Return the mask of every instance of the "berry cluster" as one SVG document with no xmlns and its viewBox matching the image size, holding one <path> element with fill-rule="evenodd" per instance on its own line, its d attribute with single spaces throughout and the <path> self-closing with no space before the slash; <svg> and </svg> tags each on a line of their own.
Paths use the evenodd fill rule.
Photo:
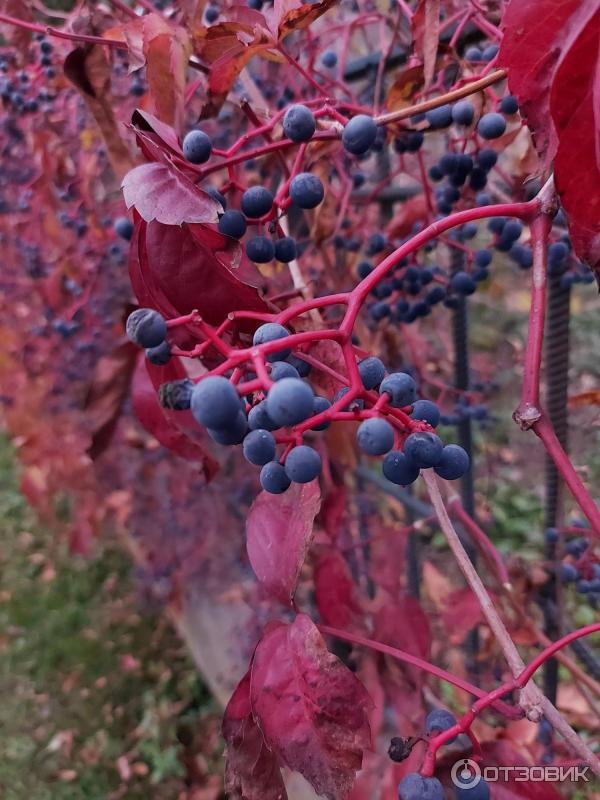
<svg viewBox="0 0 600 800">
<path fill-rule="evenodd" d="M 383 457 L 383 474 L 394 483 L 405 486 L 414 482 L 422 469 L 432 468 L 445 480 L 454 480 L 463 476 L 469 468 L 469 457 L 462 448 L 453 444 L 444 445 L 434 431 L 440 420 L 440 411 L 434 402 L 417 398 L 415 381 L 408 373 L 396 372 L 387 375 L 383 362 L 375 357 L 364 358 L 356 364 L 362 387 L 358 395 L 345 385 L 331 399 L 317 394 L 307 379 L 312 365 L 284 344 L 291 333 L 279 323 L 269 322 L 257 328 L 247 362 L 237 365 L 228 378 L 216 370 L 194 382 L 186 380 L 163 385 L 159 394 L 162 404 L 174 410 L 189 409 L 214 441 L 222 445 L 241 445 L 247 462 L 261 467 L 260 482 L 266 491 L 276 494 L 284 492 L 292 483 L 308 483 L 321 473 L 321 456 L 316 448 L 304 443 L 304 437 L 326 429 L 335 420 L 360 420 L 356 435 L 357 446 L 366 455 Z M 171 348 L 167 340 L 167 324 L 161 315 L 150 309 L 138 309 L 127 320 L 127 333 L 130 339 L 146 349 L 147 357 L 152 364 L 165 364 L 171 356 Z M 283 447 L 278 458 L 277 447 Z"/>
</svg>

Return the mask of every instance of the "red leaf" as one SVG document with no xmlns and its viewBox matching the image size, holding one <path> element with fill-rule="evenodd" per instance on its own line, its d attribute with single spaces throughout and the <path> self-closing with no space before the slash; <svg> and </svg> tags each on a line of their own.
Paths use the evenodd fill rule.
<svg viewBox="0 0 600 800">
<path fill-rule="evenodd" d="M 218 464 L 203 447 L 202 441 L 204 435 L 199 427 L 195 436 L 189 431 L 182 430 L 177 423 L 175 415 L 180 413 L 184 414 L 189 412 L 172 412 L 162 408 L 159 403 L 156 390 L 149 376 L 145 360 L 140 361 L 134 373 L 132 395 L 133 405 L 136 415 L 146 430 L 154 436 L 160 443 L 186 460 L 198 463 L 202 468 L 208 481 L 215 474 L 218 468 Z"/>
<path fill-rule="evenodd" d="M 172 127 L 162 122 L 157 118 L 151 114 L 140 109 L 136 109 L 132 116 L 132 124 L 136 132 L 138 138 L 138 142 L 144 151 L 143 144 L 144 140 L 150 141 L 154 144 L 159 146 L 163 150 L 167 150 L 172 153 L 183 159 L 183 153 L 177 135 Z M 145 152 L 146 156 L 153 161 L 155 157 L 155 151 Z"/>
<path fill-rule="evenodd" d="M 250 698 L 250 670 L 239 683 L 226 708 L 223 719 L 222 732 L 227 745 L 225 777 L 225 787 L 231 800 L 286 800 L 287 796 L 276 757 L 267 746 L 259 727 L 253 719 Z"/>
<path fill-rule="evenodd" d="M 576 0 L 510 0 L 503 17 L 504 34 L 498 58 L 498 64 L 509 68 L 508 81 L 511 92 L 518 97 L 520 110 L 532 132 L 537 149 L 548 165 L 556 151 L 557 141 L 556 132 L 550 122 L 550 91 L 556 68 L 597 8 L 596 3 Z"/>
<path fill-rule="evenodd" d="M 206 321 L 215 325 L 220 324 L 229 312 L 242 309 L 263 312 L 269 309 L 254 287 L 245 284 L 235 270 L 240 254 L 239 243 L 205 226 L 192 227 L 185 224 L 180 227 L 162 224 L 155 221 L 148 223 L 140 220 L 136 225 L 136 232 L 130 248 L 129 265 L 132 285 L 140 303 L 155 308 L 169 317 L 185 314 L 197 309 Z"/>
<path fill-rule="evenodd" d="M 335 487 L 328 491 L 324 499 L 321 511 L 322 524 L 331 540 L 335 541 L 340 533 L 347 505 L 347 494 L 346 487 L 342 485 Z"/>
<path fill-rule="evenodd" d="M 130 58 L 136 69 L 146 64 L 150 93 L 157 115 L 164 122 L 180 129 L 183 123 L 185 86 L 188 60 L 192 49 L 189 35 L 184 28 L 167 19 L 161 14 L 152 12 L 126 23 L 122 28 L 123 35 L 129 45 Z"/>
<path fill-rule="evenodd" d="M 266 632 L 256 648 L 251 676 L 251 698 L 253 710 L 268 745 L 288 767 L 300 772 L 311 784 L 317 793 L 333 800 L 346 798 L 352 787 L 356 771 L 361 768 L 363 751 L 371 745 L 368 718 L 371 701 L 363 686 L 353 673 L 328 651 L 320 634 L 310 618 L 301 613 L 290 626 L 275 622 Z"/>
<path fill-rule="evenodd" d="M 425 89 L 431 84 L 435 69 L 440 27 L 440 0 L 419 0 L 412 19 L 412 27 L 415 51 L 423 63 L 424 69 Z"/>
<path fill-rule="evenodd" d="M 122 186 L 125 202 L 128 208 L 135 207 L 142 218 L 147 222 L 154 220 L 166 225 L 180 225 L 185 222 L 192 223 L 216 223 L 218 219 L 216 201 L 173 166 L 156 162 L 141 165 L 128 172 L 123 181 Z"/>
<path fill-rule="evenodd" d="M 475 596 L 470 588 L 465 588 L 451 593 L 448 597 L 446 605 L 442 615 L 445 629 L 449 632 L 450 641 L 457 644 L 463 641 L 468 632 L 484 620 L 483 613 Z"/>
<path fill-rule="evenodd" d="M 600 268 L 600 236 L 598 232 L 598 219 L 600 215 L 600 126 L 598 118 L 600 87 L 598 39 L 600 32 L 600 14 L 597 3 L 578 0 L 536 0 L 510 0 L 503 20 L 504 34 L 498 62 L 508 68 L 509 89 L 518 97 L 521 112 L 532 133 L 536 147 L 546 166 L 554 159 L 555 182 L 569 220 L 571 236 L 578 256 L 587 261 L 597 273 Z"/>
<path fill-rule="evenodd" d="M 400 209 L 394 216 L 387 226 L 386 233 L 393 238 L 406 236 L 412 232 L 415 222 L 419 222 L 425 219 L 427 215 L 427 205 L 425 195 L 421 193 L 410 198 L 400 205 Z"/>
<path fill-rule="evenodd" d="M 549 782 L 504 780 L 500 772 L 500 780 L 493 784 L 493 794 L 494 800 L 561 800 L 562 794 L 557 789 L 555 783 Z M 519 752 L 507 742 L 502 740 L 486 743 L 482 743 L 483 765 L 488 766 L 531 766 L 531 762 L 524 759 L 521 753 Z"/>
<path fill-rule="evenodd" d="M 100 359 L 96 366 L 94 377 L 85 402 L 85 410 L 87 422 L 92 438 L 90 447 L 88 451 L 92 459 L 97 458 L 109 444 L 121 411 L 122 404 L 129 394 L 134 368 L 140 352 L 136 346 L 128 341 L 117 345 L 113 351 Z"/>
<path fill-rule="evenodd" d="M 570 232 L 575 252 L 598 273 L 600 269 L 600 63 L 599 53 L 600 31 L 600 9 L 579 36 L 561 62 L 554 79 L 550 101 L 550 108 L 559 140 L 554 166 L 556 187 L 569 220 Z"/>
<path fill-rule="evenodd" d="M 338 551 L 332 550 L 321 556 L 316 564 L 314 577 L 316 601 L 319 612 L 323 622 L 329 625 L 346 630 L 355 626 L 357 618 L 362 614 L 362 610 L 358 595 L 356 584 L 353 580 L 346 561 Z"/>
<path fill-rule="evenodd" d="M 383 643 L 396 647 L 426 660 L 429 658 L 431 641 L 428 619 L 418 600 L 408 595 L 404 595 L 398 598 L 390 599 L 377 612 L 374 619 L 374 629 L 373 638 Z"/>
<path fill-rule="evenodd" d="M 314 519 L 320 506 L 320 493 L 318 481 L 302 485 L 294 484 L 286 493 L 276 496 L 263 492 L 257 497 L 250 510 L 247 520 L 247 550 L 252 567 L 260 582 L 270 594 L 286 605 L 290 604 L 295 591 L 299 574 L 312 540 Z"/>
</svg>

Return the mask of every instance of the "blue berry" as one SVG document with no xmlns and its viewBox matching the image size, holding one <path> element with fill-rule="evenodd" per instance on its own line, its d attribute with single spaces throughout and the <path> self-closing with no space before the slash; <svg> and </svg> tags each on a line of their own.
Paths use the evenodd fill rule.
<svg viewBox="0 0 600 800">
<path fill-rule="evenodd" d="M 272 240 L 264 236 L 256 236 L 249 239 L 246 243 L 246 251 L 248 258 L 256 263 L 267 263 L 274 259 L 275 253 L 275 248 Z"/>
<path fill-rule="evenodd" d="M 246 416 L 240 408 L 234 419 L 225 426 L 217 428 L 207 428 L 207 432 L 212 439 L 219 444 L 229 446 L 239 444 L 242 442 L 248 431 L 248 425 Z"/>
<path fill-rule="evenodd" d="M 269 417 L 266 405 L 266 401 L 263 400 L 251 409 L 248 414 L 248 423 L 250 430 L 264 429 L 270 431 L 276 430 L 279 426 Z"/>
<path fill-rule="evenodd" d="M 523 269 L 528 269 L 532 267 L 533 263 L 533 253 L 531 248 L 520 244 L 513 244 L 509 251 L 509 257 L 513 260 Z"/>
<path fill-rule="evenodd" d="M 385 367 L 382 361 L 378 357 L 371 356 L 359 362 L 358 369 L 362 383 L 365 389 L 370 390 L 378 387 L 385 375 Z"/>
<path fill-rule="evenodd" d="M 389 452 L 385 457 L 383 461 L 383 475 L 390 481 L 398 485 L 407 486 L 411 484 L 419 477 L 420 471 L 419 467 L 415 464 L 401 451 L 395 450 Z"/>
<path fill-rule="evenodd" d="M 367 152 L 375 141 L 377 134 L 377 126 L 372 117 L 363 114 L 359 114 L 351 119 L 345 126 L 342 135 L 342 144 L 347 151 L 355 155 L 361 155 Z"/>
<path fill-rule="evenodd" d="M 444 800 L 445 796 L 444 790 L 441 783 L 434 777 L 424 777 L 417 773 L 410 773 L 401 780 L 398 789 L 398 796 L 399 800 Z"/>
<path fill-rule="evenodd" d="M 145 349 L 145 353 L 147 358 L 150 363 L 157 366 L 161 366 L 167 364 L 171 358 L 171 348 L 169 344 L 165 339 L 160 344 L 154 347 Z"/>
<path fill-rule="evenodd" d="M 366 261 L 361 261 L 358 265 L 357 269 L 357 273 L 360 279 L 366 278 L 373 270 L 373 266 L 370 262 Z"/>
<path fill-rule="evenodd" d="M 256 330 L 253 336 L 253 345 L 258 346 L 276 340 L 283 339 L 289 336 L 287 329 L 278 323 L 265 323 Z M 291 355 L 291 349 L 285 349 L 270 353 L 266 358 L 270 362 L 284 360 Z"/>
<path fill-rule="evenodd" d="M 184 156 L 190 163 L 198 164 L 206 162 L 210 157 L 212 150 L 212 143 L 210 137 L 202 131 L 198 130 L 194 130 L 189 132 L 184 138 L 182 148 Z"/>
<path fill-rule="evenodd" d="M 319 396 L 315 396 L 313 402 L 313 415 L 319 414 L 327 410 L 331 407 L 331 402 L 326 398 Z M 318 431 L 326 430 L 331 424 L 329 421 L 325 421 L 315 426 L 311 426 L 311 430 Z"/>
<path fill-rule="evenodd" d="M 506 129 L 506 122 L 503 116 L 495 112 L 491 112 L 482 116 L 479 121 L 477 127 L 478 134 L 485 139 L 490 140 L 498 138 L 503 135 Z"/>
<path fill-rule="evenodd" d="M 550 544 L 554 544 L 558 542 L 560 537 L 559 536 L 559 532 L 556 528 L 550 527 L 552 528 L 547 528 L 544 532 L 544 536 L 546 543 Z"/>
<path fill-rule="evenodd" d="M 443 447 L 440 460 L 435 466 L 436 473 L 445 480 L 455 480 L 462 477 L 468 471 L 470 464 L 470 460 L 468 454 L 461 446 L 450 444 Z"/>
<path fill-rule="evenodd" d="M 425 726 L 425 732 L 428 737 L 434 736 L 435 734 L 443 732 L 453 727 L 457 721 L 454 715 L 450 712 L 444 709 L 435 708 L 427 716 Z M 457 737 L 448 741 L 447 744 L 453 743 Z"/>
<path fill-rule="evenodd" d="M 487 250 L 478 250 L 475 254 L 475 264 L 479 267 L 488 267 L 492 260 L 492 253 Z"/>
<path fill-rule="evenodd" d="M 452 118 L 455 123 L 466 126 L 471 124 L 473 120 L 475 111 L 473 104 L 468 100 L 461 100 L 452 107 Z"/>
<path fill-rule="evenodd" d="M 565 563 L 560 565 L 558 573 L 560 581 L 565 584 L 574 582 L 578 579 L 579 573 L 576 567 L 572 564 L 568 563 Z"/>
<path fill-rule="evenodd" d="M 283 130 L 286 137 L 297 143 L 305 142 L 309 141 L 315 132 L 316 128 L 316 120 L 311 110 L 302 104 L 295 104 L 288 109 L 285 114 L 283 120 Z"/>
<path fill-rule="evenodd" d="M 210 24 L 214 22 L 218 19 L 219 15 L 219 10 L 216 6 L 208 5 L 205 11 L 205 17 L 206 21 Z"/>
<path fill-rule="evenodd" d="M 437 427 L 440 421 L 440 411 L 437 405 L 431 401 L 427 400 L 417 400 L 413 405 L 413 409 L 411 413 L 412 418 L 427 422 L 433 428 Z"/>
<path fill-rule="evenodd" d="M 539 722 L 538 735 L 538 739 L 543 745 L 548 746 L 552 744 L 553 732 L 553 728 L 551 724 L 544 718 Z"/>
<path fill-rule="evenodd" d="M 243 214 L 237 210 L 231 209 L 226 211 L 219 217 L 218 228 L 220 232 L 235 239 L 239 239 L 244 236 L 247 228 L 246 220 Z"/>
<path fill-rule="evenodd" d="M 421 131 L 411 131 L 406 134 L 405 140 L 406 152 L 417 152 L 421 147 L 424 141 L 424 133 Z"/>
<path fill-rule="evenodd" d="M 285 464 L 285 471 L 290 480 L 296 483 L 308 483 L 313 480 L 320 474 L 322 465 L 319 453 L 313 448 L 306 445 L 300 445 L 292 449 L 288 455 Z"/>
<path fill-rule="evenodd" d="M 482 777 L 478 782 L 472 786 L 466 787 L 457 787 L 456 792 L 456 800 L 490 800 L 491 797 L 489 784 Z"/>
<path fill-rule="evenodd" d="M 501 99 L 500 105 L 500 109 L 502 113 L 510 115 L 517 113 L 518 109 L 518 103 L 517 98 L 511 95 L 508 95 Z"/>
<path fill-rule="evenodd" d="M 450 281 L 450 286 L 452 290 L 461 295 L 466 296 L 473 294 L 476 290 L 476 284 L 472 277 L 467 272 L 459 271 L 453 275 Z"/>
<path fill-rule="evenodd" d="M 336 66 L 338 59 L 337 55 L 333 50 L 329 50 L 324 52 L 321 58 L 321 62 L 325 67 L 330 69 Z"/>
<path fill-rule="evenodd" d="M 226 198 L 219 190 L 212 186 L 208 186 L 205 190 L 214 200 L 222 206 L 224 211 L 227 207 L 227 202 Z"/>
<path fill-rule="evenodd" d="M 443 453 L 443 446 L 442 442 L 438 436 L 430 432 L 416 432 L 409 435 L 404 444 L 404 452 L 406 457 L 421 468 L 435 467 L 440 463 Z"/>
<path fill-rule="evenodd" d="M 479 47 L 471 46 L 465 52 L 465 56 L 466 60 L 473 62 L 482 61 L 482 52 Z"/>
<path fill-rule="evenodd" d="M 380 395 L 386 393 L 390 396 L 390 405 L 400 408 L 411 405 L 416 401 L 416 384 L 413 378 L 406 373 L 398 372 L 389 375 L 382 380 L 379 390 Z"/>
<path fill-rule="evenodd" d="M 294 366 L 298 373 L 301 378 L 307 377 L 310 373 L 312 369 L 312 365 L 303 359 L 298 357 L 294 355 L 290 355 L 287 359 L 288 363 Z"/>
<path fill-rule="evenodd" d="M 480 150 L 477 156 L 477 162 L 484 170 L 489 171 L 497 162 L 497 152 L 490 148 L 485 148 Z"/>
<path fill-rule="evenodd" d="M 272 193 L 264 187 L 260 186 L 253 186 L 244 192 L 241 199 L 241 210 L 248 218 L 255 219 L 259 218 L 271 211 L 274 199 Z"/>
<path fill-rule="evenodd" d="M 255 429 L 246 435 L 243 441 L 243 453 L 246 460 L 255 465 L 263 466 L 269 462 L 274 460 L 276 451 L 276 443 L 272 433 L 264 429 Z"/>
<path fill-rule="evenodd" d="M 209 376 L 199 381 L 193 389 L 191 401 L 191 410 L 194 417 L 201 425 L 211 429 L 223 429 L 235 423 L 241 409 L 241 401 L 234 386 L 223 376 Z"/>
<path fill-rule="evenodd" d="M 426 296 L 427 302 L 431 305 L 437 304 L 443 300 L 446 296 L 446 290 L 440 286 L 436 286 L 429 290 Z"/>
<path fill-rule="evenodd" d="M 287 377 L 298 378 L 301 376 L 293 365 L 285 361 L 274 361 L 271 366 L 270 376 L 273 381 L 277 381 Z"/>
<path fill-rule="evenodd" d="M 274 494 L 280 494 L 284 492 L 289 488 L 291 481 L 287 475 L 283 466 L 276 461 L 272 461 L 263 466 L 260 473 L 260 482 L 263 489 L 268 492 Z"/>
<path fill-rule="evenodd" d="M 492 44 L 484 48 L 481 55 L 483 61 L 488 62 L 492 60 L 497 54 L 500 47 L 496 44 Z"/>
<path fill-rule="evenodd" d="M 114 229 L 117 235 L 126 240 L 130 241 L 133 235 L 134 230 L 134 226 L 131 220 L 126 217 L 120 217 L 115 220 Z"/>
<path fill-rule="evenodd" d="M 391 316 L 391 308 L 388 303 L 382 302 L 378 302 L 371 305 L 368 310 L 371 317 L 376 321 L 380 321 L 385 318 Z"/>
<path fill-rule="evenodd" d="M 452 106 L 446 104 L 430 110 L 426 112 L 425 117 L 427 121 L 433 129 L 443 129 L 449 127 L 452 122 Z"/>
<path fill-rule="evenodd" d="M 348 405 L 342 405 L 340 410 L 344 411 L 353 410 L 362 410 L 364 407 L 364 400 L 356 398 L 348 402 Z M 335 394 L 333 401 L 334 403 L 344 396 L 350 391 L 349 387 L 344 387 Z"/>
<path fill-rule="evenodd" d="M 487 185 L 487 181 L 488 177 L 486 172 L 483 168 L 479 167 L 474 167 L 470 175 L 469 180 L 469 184 L 470 188 L 477 192 L 481 191 Z"/>
<path fill-rule="evenodd" d="M 275 240 L 275 257 L 279 262 L 288 263 L 294 260 L 297 256 L 297 247 L 295 239 L 289 236 Z"/>
<path fill-rule="evenodd" d="M 370 455 L 382 455 L 390 451 L 393 446 L 394 440 L 394 431 L 391 425 L 386 421 L 380 418 L 371 418 L 362 422 L 357 431 L 357 441 L 358 445 L 362 451 Z"/>
<path fill-rule="evenodd" d="M 299 207 L 305 209 L 311 209 L 316 207 L 322 202 L 324 195 L 324 190 L 323 185 L 318 177 L 306 172 L 296 175 L 291 181 L 289 189 L 289 194 L 294 203 Z"/>
<path fill-rule="evenodd" d="M 548 250 L 548 257 L 549 261 L 559 264 L 563 262 L 567 257 L 569 253 L 569 247 L 562 241 L 550 243 Z"/>
<path fill-rule="evenodd" d="M 308 418 L 313 412 L 314 395 L 311 387 L 300 379 L 292 378 L 283 378 L 272 386 L 269 390 L 266 400 L 269 417 L 280 427 L 298 424 Z"/>
<path fill-rule="evenodd" d="M 381 233 L 375 233 L 369 237 L 368 244 L 368 254 L 371 255 L 378 253 L 385 249 L 387 242 L 386 237 Z"/>
<path fill-rule="evenodd" d="M 155 347 L 161 344 L 166 337 L 167 331 L 166 323 L 163 317 L 155 310 L 146 308 L 140 308 L 130 314 L 127 320 L 126 327 L 126 333 L 129 339 L 137 345 L 146 349 Z"/>
</svg>

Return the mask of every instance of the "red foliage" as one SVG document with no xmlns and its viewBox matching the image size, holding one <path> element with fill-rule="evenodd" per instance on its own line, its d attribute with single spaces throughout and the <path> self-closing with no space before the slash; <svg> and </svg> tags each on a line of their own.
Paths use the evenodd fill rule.
<svg viewBox="0 0 600 800">
<path fill-rule="evenodd" d="M 39 512 L 58 526 L 60 500 L 69 507 L 67 530 L 73 550 L 86 553 L 103 524 L 119 524 L 132 538 L 142 587 L 178 615 L 205 589 L 210 613 L 233 596 L 226 650 L 235 650 L 235 667 L 226 674 L 232 686 L 251 662 L 227 705 L 222 729 L 227 745 L 226 789 L 238 800 L 284 800 L 287 796 L 281 767 L 299 771 L 319 794 L 332 799 L 396 798 L 398 778 L 413 768 L 432 772 L 440 740 L 418 744 L 404 765 L 390 765 L 384 754 L 390 734 L 421 735 L 425 710 L 439 699 L 466 710 L 474 693 L 483 712 L 498 681 L 500 653 L 486 639 L 479 655 L 475 688 L 462 677 L 468 669 L 458 651 L 469 631 L 489 621 L 470 588 L 458 588 L 458 572 L 439 566 L 420 601 L 409 593 L 409 536 L 426 538 L 436 519 L 413 524 L 406 493 L 381 502 L 358 475 L 354 424 L 373 417 L 388 419 L 398 449 L 410 432 L 432 428 L 362 385 L 356 363 L 373 351 L 384 354 L 390 370 L 409 363 L 424 392 L 450 414 L 485 400 L 483 390 L 455 388 L 442 321 L 425 332 L 395 309 L 410 289 L 409 269 L 430 270 L 430 285 L 449 291 L 457 254 L 472 275 L 475 256 L 465 230 L 489 217 L 515 216 L 527 227 L 517 245 L 537 251 L 532 284 L 538 308 L 544 308 L 541 220 L 553 242 L 565 239 L 565 229 L 551 230 L 552 191 L 528 201 L 528 181 L 553 175 L 576 252 L 599 272 L 600 152 L 598 39 L 600 15 L 596 2 L 510 0 L 502 18 L 504 36 L 497 62 L 466 59 L 470 38 L 488 48 L 501 38 L 495 8 L 438 0 L 399 3 L 391 11 L 338 9 L 333 1 L 277 0 L 260 11 L 223 2 L 217 23 L 207 23 L 203 2 L 174 4 L 169 14 L 97 11 L 68 20 L 55 43 L 65 74 L 43 73 L 30 29 L 11 25 L 5 70 L 13 84 L 1 95 L 8 113 L 0 131 L 3 174 L 15 197 L 0 197 L 5 267 L 0 288 L 4 351 L 0 364 L 5 420 L 23 465 L 22 490 Z M 251 345 L 251 335 L 263 320 L 287 325 L 294 355 L 310 363 L 312 387 L 330 399 L 347 386 L 356 405 L 349 410 L 339 398 L 319 421 L 336 423 L 320 438 L 323 476 L 278 496 L 258 492 L 258 479 L 236 452 L 221 450 L 188 410 L 174 411 L 159 404 L 160 385 L 187 378 L 197 382 L 210 371 L 230 377 L 246 408 L 263 399 L 272 382 L 266 357 L 278 344 Z M 256 266 L 242 244 L 217 230 L 220 206 L 207 189 L 218 189 L 235 208 L 244 189 L 260 183 L 274 190 L 274 209 L 248 225 L 274 239 L 291 232 L 300 246 L 299 260 Z M 485 555 L 490 598 L 501 617 L 532 616 L 538 576 L 528 574 L 516 592 L 491 540 L 457 513 Z M 124 320 L 133 307 L 131 288 L 139 304 L 165 316 L 172 359 L 155 367 L 123 339 Z M 450 212 L 434 184 L 442 143 L 455 155 L 477 159 L 485 143 L 501 155 L 482 183 L 499 202 L 480 201 L 477 181 L 455 174 Z M 502 764 L 563 755 L 559 745 L 545 751 L 477 721 L 485 761 Z M 497 65 L 505 66 L 526 130 L 514 113 L 506 113 L 508 130 L 490 145 L 477 136 L 477 118 L 498 108 L 506 83 Z M 380 136 L 362 162 L 341 148 L 340 129 L 357 112 L 376 116 Z M 440 132 L 418 114 L 465 96 L 474 102 L 476 121 Z M 309 104 L 318 126 L 310 142 L 299 144 L 281 135 L 282 116 L 292 99 Z M 288 194 L 290 179 L 306 168 L 325 184 L 325 202 L 314 209 L 297 209 Z M 213 156 L 205 165 L 189 164 L 182 154 L 181 135 L 200 118 L 213 141 Z M 552 441 L 548 449 L 589 519 L 598 534 L 597 510 L 568 459 Z M 18 80 L 32 93 L 47 77 L 54 99 L 27 117 L 12 96 Z M 543 314 L 530 325 L 525 385 L 538 391 Z M 493 789 L 499 798 L 558 798 L 553 788 L 504 782 Z M 109 222 L 131 209 L 135 225 L 125 272 L 125 251 Z M 276 434 L 286 451 L 314 434 L 314 417 Z M 7 2 L 1 10 L 36 28 L 31 3 Z M 389 302 L 393 325 L 362 311 L 376 301 Z M 532 621 L 520 639 L 537 645 L 543 640 Z M 336 69 L 321 64 L 323 47 L 336 49 Z M 514 254 L 494 233 L 488 246 Z M 515 676 L 503 686 L 505 695 L 523 686 Z M 310 614 L 332 635 L 331 651 Z M 519 711 L 499 702 L 494 707 L 512 719 Z M 367 276 L 348 286 L 368 256 Z M 591 575 L 596 556 L 583 556 L 583 571 Z M 586 275 L 569 254 L 570 275 Z M 531 146 L 530 131 L 541 160 L 541 175 Z M 472 729 L 468 714 L 455 733 Z M 578 404 L 594 402 L 593 392 L 580 396 Z M 455 676 L 428 662 L 447 663 Z M 143 67 L 135 85 L 127 75 Z M 526 391 L 523 405 L 538 408 Z M 361 57 L 352 58 L 360 35 Z M 385 230 L 382 246 L 371 240 Z"/>
</svg>

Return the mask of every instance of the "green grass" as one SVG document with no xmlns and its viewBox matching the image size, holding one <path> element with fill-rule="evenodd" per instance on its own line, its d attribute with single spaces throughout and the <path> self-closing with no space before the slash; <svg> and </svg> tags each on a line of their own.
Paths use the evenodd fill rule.
<svg viewBox="0 0 600 800">
<path fill-rule="evenodd" d="M 114 544 L 105 545 L 92 560 L 74 559 L 52 533 L 41 529 L 19 493 L 9 447 L 0 439 L 0 723 L 0 796 L 5 800 L 53 800 L 127 798 L 175 799 L 185 787 L 184 779 L 191 760 L 200 758 L 207 779 L 220 768 L 220 746 L 217 730 L 218 712 L 203 686 L 185 649 L 163 616 L 141 614 L 127 558 Z M 201 770 L 194 777 L 202 783 Z"/>
</svg>

